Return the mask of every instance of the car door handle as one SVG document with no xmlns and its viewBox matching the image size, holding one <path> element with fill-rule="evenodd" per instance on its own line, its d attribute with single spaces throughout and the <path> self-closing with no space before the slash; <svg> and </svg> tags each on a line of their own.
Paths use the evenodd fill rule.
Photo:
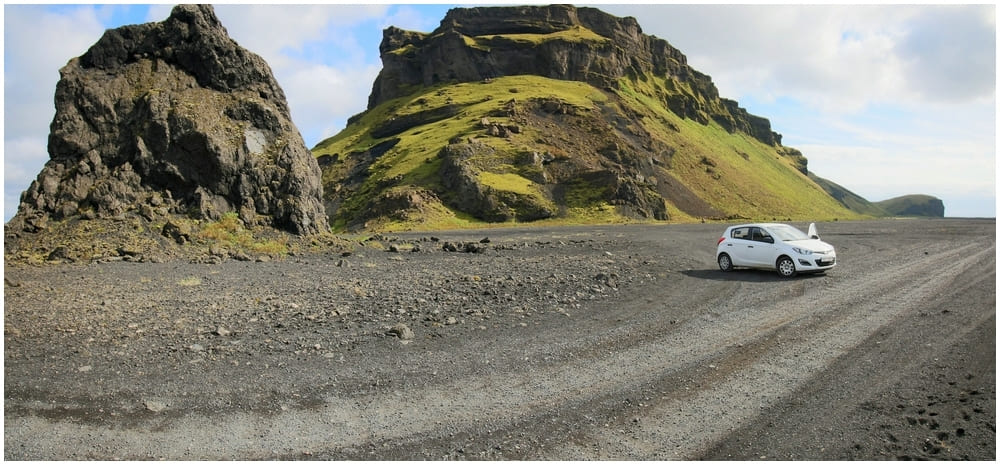
<svg viewBox="0 0 1000 465">
<path fill-rule="evenodd" d="M 754 246 L 750 245 L 749 244 L 748 248 L 754 248 Z"/>
</svg>

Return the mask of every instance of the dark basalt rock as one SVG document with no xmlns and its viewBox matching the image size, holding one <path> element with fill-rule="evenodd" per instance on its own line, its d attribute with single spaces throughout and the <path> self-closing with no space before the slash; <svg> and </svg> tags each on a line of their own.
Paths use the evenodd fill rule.
<svg viewBox="0 0 1000 465">
<path fill-rule="evenodd" d="M 264 59 L 240 47 L 228 34 L 209 5 L 181 5 L 163 22 L 129 26 L 107 31 L 88 51 L 62 68 L 55 95 L 56 112 L 49 137 L 50 160 L 22 197 L 19 212 L 7 227 L 36 232 L 46 221 L 77 217 L 88 219 L 117 218 L 139 212 L 148 219 L 168 215 L 213 219 L 234 211 L 247 225 L 267 225 L 301 235 L 328 230 L 318 166 L 292 122 L 285 97 Z"/>
</svg>

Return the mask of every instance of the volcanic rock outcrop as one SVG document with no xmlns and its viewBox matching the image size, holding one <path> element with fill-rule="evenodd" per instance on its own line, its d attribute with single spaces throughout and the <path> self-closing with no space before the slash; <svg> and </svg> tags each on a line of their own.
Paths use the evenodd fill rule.
<svg viewBox="0 0 1000 465">
<path fill-rule="evenodd" d="M 291 120 L 285 96 L 264 59 L 240 47 L 229 35 L 209 5 L 180 5 L 164 21 L 109 30 L 87 52 L 62 68 L 55 95 L 56 114 L 52 122 L 48 145 L 50 160 L 22 197 L 19 211 L 7 228 L 31 233 L 43 230 L 50 221 L 77 218 L 88 220 L 141 216 L 150 221 L 176 216 L 214 220 L 234 211 L 245 225 L 269 226 L 300 235 L 329 230 L 323 206 L 319 167 Z"/>
</svg>

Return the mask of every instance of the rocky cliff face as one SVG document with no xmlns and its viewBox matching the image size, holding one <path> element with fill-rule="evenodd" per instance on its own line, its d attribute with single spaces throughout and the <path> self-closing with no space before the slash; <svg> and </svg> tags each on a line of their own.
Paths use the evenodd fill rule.
<svg viewBox="0 0 1000 465">
<path fill-rule="evenodd" d="M 84 54 L 63 67 L 55 95 L 56 112 L 49 137 L 50 160 L 22 197 L 18 213 L 7 226 L 8 232 L 42 232 L 50 222 L 79 218 L 85 220 L 118 219 L 136 215 L 160 224 L 173 216 L 214 219 L 235 211 L 245 225 L 266 225 L 301 235 L 327 230 L 319 168 L 291 120 L 285 97 L 264 60 L 239 46 L 228 34 L 209 5 L 180 5 L 165 22 L 122 27 L 108 32 Z"/>
<path fill-rule="evenodd" d="M 577 8 L 565 5 L 451 9 L 434 32 L 426 34 L 391 27 L 385 30 L 380 49 L 383 67 L 373 87 L 369 102 L 370 109 L 385 101 L 411 93 L 415 87 L 445 83 L 474 82 L 514 75 L 533 75 L 557 79 L 587 82 L 598 88 L 617 88 L 620 78 L 641 78 L 649 75 L 668 76 L 675 85 L 673 91 L 664 93 L 665 104 L 676 114 L 705 124 L 714 120 L 730 132 L 744 132 L 771 146 L 780 145 L 781 135 L 773 132 L 767 119 L 752 115 L 732 100 L 721 99 L 710 77 L 691 68 L 682 53 L 664 40 L 644 34 L 635 18 L 619 18 L 592 8 Z"/>
</svg>

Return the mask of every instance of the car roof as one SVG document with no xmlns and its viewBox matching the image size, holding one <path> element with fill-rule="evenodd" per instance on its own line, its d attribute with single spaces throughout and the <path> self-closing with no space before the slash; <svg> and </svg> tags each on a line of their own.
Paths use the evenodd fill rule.
<svg viewBox="0 0 1000 465">
<path fill-rule="evenodd" d="M 729 226 L 727 229 L 745 227 L 764 227 L 764 228 L 776 226 L 791 226 L 784 223 L 748 223 L 746 224 L 742 224 Z"/>
</svg>

